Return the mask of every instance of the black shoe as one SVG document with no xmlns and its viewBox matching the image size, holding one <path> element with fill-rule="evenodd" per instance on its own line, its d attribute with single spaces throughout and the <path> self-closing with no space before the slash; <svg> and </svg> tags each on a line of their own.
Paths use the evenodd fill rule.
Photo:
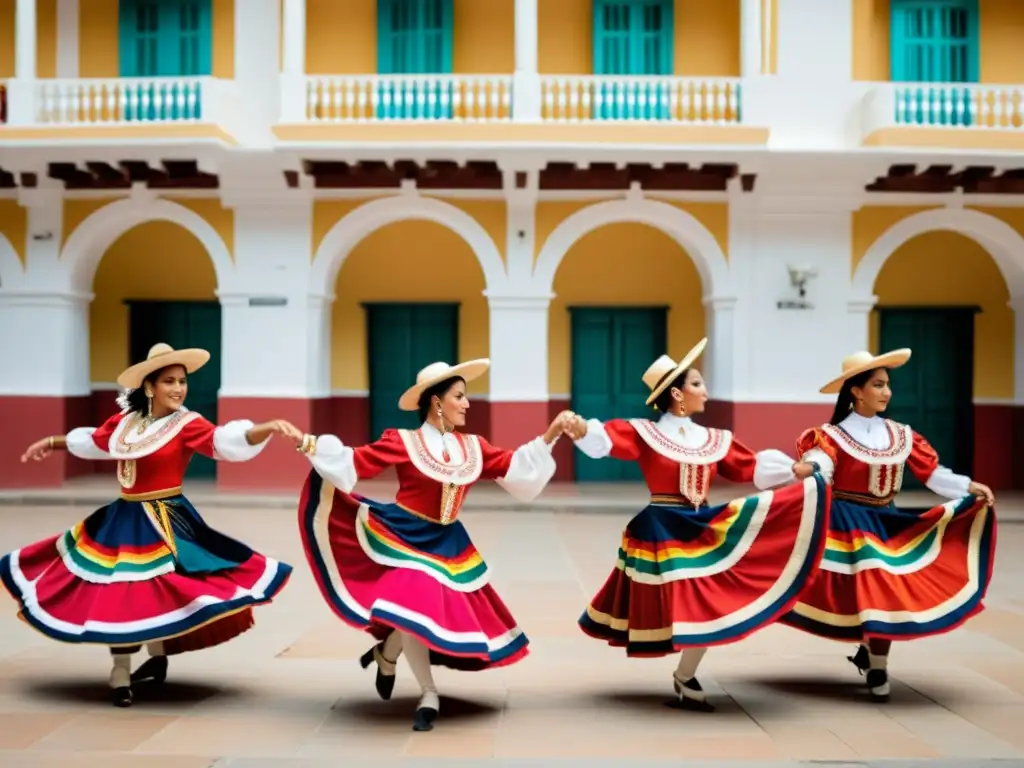
<svg viewBox="0 0 1024 768">
<path fill-rule="evenodd" d="M 384 642 L 381 642 L 370 648 L 360 659 L 360 664 L 363 669 L 368 668 L 371 663 L 378 663 L 378 666 L 375 679 L 375 688 L 380 698 L 384 700 L 389 700 L 392 695 L 396 679 L 396 675 L 386 675 L 382 673 L 378 660 L 378 656 L 386 661 L 388 661 L 383 655 Z"/>
<path fill-rule="evenodd" d="M 889 702 L 890 690 L 888 680 L 887 671 L 883 669 L 869 669 L 866 677 L 866 681 L 872 701 L 879 703 Z"/>
<path fill-rule="evenodd" d="M 863 675 L 870 669 L 869 653 L 868 648 L 861 644 L 854 656 L 848 656 L 847 659 L 857 668 L 861 675 Z"/>
<path fill-rule="evenodd" d="M 131 683 L 150 682 L 157 684 L 163 683 L 166 680 L 168 668 L 168 660 L 166 656 L 161 655 L 151 657 L 144 662 L 140 667 L 131 674 Z"/>
<path fill-rule="evenodd" d="M 692 678 L 683 684 L 674 676 L 674 687 L 677 698 L 665 703 L 671 708 L 691 711 L 708 712 L 713 712 L 716 708 L 704 699 L 685 695 L 685 689 L 702 695 L 703 690 L 696 678 Z"/>
<path fill-rule="evenodd" d="M 413 731 L 423 732 L 432 730 L 434 726 L 433 724 L 439 714 L 437 709 L 426 707 L 419 707 L 416 711 L 414 716 Z"/>
<path fill-rule="evenodd" d="M 133 696 L 131 688 L 126 686 L 113 689 L 112 694 L 112 704 L 116 707 L 122 708 L 131 707 L 133 700 Z"/>
</svg>

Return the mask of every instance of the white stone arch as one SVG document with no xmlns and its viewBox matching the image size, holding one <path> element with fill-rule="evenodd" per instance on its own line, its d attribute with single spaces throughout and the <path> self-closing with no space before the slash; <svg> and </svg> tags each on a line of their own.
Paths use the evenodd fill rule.
<svg viewBox="0 0 1024 768">
<path fill-rule="evenodd" d="M 348 256 L 361 240 L 376 230 L 395 222 L 418 219 L 432 221 L 448 228 L 460 236 L 472 249 L 484 274 L 486 289 L 490 292 L 500 288 L 508 278 L 500 252 L 490 235 L 472 216 L 451 204 L 431 198 L 395 196 L 380 199 L 361 205 L 334 224 L 324 237 L 316 251 L 310 275 L 310 291 L 312 295 L 333 295 L 333 288 L 340 270 Z"/>
<path fill-rule="evenodd" d="M 692 259 L 701 278 L 704 297 L 718 297 L 731 295 L 729 270 L 725 254 L 712 233 L 693 215 L 668 203 L 652 200 L 613 200 L 590 205 L 569 216 L 556 227 L 543 244 L 534 269 L 534 277 L 538 290 L 551 293 L 558 268 L 571 247 L 582 237 L 594 230 L 609 224 L 628 222 L 641 223 L 659 229 L 671 237 Z"/>
<path fill-rule="evenodd" d="M 136 226 L 151 221 L 167 221 L 177 224 L 192 233 L 203 245 L 214 267 L 218 292 L 223 292 L 230 283 L 235 267 L 228 247 L 216 230 L 200 215 L 172 201 L 161 199 L 138 200 L 129 198 L 106 205 L 90 215 L 71 233 L 62 250 L 61 257 L 72 290 L 85 293 L 90 292 L 95 273 L 105 253 L 118 238 Z"/>
<path fill-rule="evenodd" d="M 0 234 L 0 290 L 14 287 L 22 281 L 24 274 L 24 266 L 14 246 L 5 235 Z"/>
<path fill-rule="evenodd" d="M 870 246 L 855 270 L 852 285 L 854 297 L 873 297 L 875 283 L 886 261 L 904 244 L 915 237 L 931 231 L 952 231 L 965 235 L 982 245 L 994 260 L 1007 284 L 1011 298 L 1024 297 L 1024 238 L 1006 223 L 994 217 L 974 210 L 945 208 L 921 212 L 902 219 L 887 230 Z"/>
</svg>

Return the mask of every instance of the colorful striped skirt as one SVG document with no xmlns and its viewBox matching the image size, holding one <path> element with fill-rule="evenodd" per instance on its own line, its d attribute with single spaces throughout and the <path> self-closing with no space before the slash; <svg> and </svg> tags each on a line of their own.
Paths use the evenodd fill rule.
<svg viewBox="0 0 1024 768">
<path fill-rule="evenodd" d="M 12 552 L 0 558 L 0 579 L 20 606 L 19 617 L 47 636 L 64 642 L 127 646 L 163 640 L 168 655 L 222 643 L 252 626 L 251 607 L 271 601 L 282 590 L 291 574 L 291 566 L 263 556 L 207 526 L 192 504 L 182 494 L 167 498 L 142 502 L 117 499 L 63 533 Z"/>
<path fill-rule="evenodd" d="M 528 640 L 490 583 L 488 567 L 471 541 L 462 523 L 457 520 L 445 525 L 416 516 L 396 504 L 379 502 L 339 492 L 312 470 L 304 486 L 299 509 L 299 525 L 305 552 L 324 599 L 341 620 L 382 640 L 395 629 L 412 634 L 430 649 L 432 664 L 470 671 L 509 665 L 528 655 Z"/>
<path fill-rule="evenodd" d="M 996 544 L 996 511 L 973 495 L 920 512 L 902 512 L 894 506 L 874 507 L 839 498 L 833 499 L 826 548 L 820 569 L 783 622 L 821 637 L 856 642 L 872 638 L 906 640 L 940 634 L 954 629 L 984 608 L 983 600 L 991 580 Z"/>
<path fill-rule="evenodd" d="M 827 527 L 830 490 L 817 473 L 805 481 L 719 505 L 697 509 L 651 503 L 629 522 L 624 532 L 615 569 L 578 621 L 583 632 L 616 647 L 624 647 L 629 657 L 661 657 L 689 647 L 704 647 L 734 643 L 780 618 L 790 610 L 821 559 Z"/>
</svg>

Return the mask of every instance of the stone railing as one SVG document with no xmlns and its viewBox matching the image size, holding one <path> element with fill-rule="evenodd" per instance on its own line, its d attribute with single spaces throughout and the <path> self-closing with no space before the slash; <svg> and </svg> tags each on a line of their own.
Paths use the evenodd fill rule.
<svg viewBox="0 0 1024 768">
<path fill-rule="evenodd" d="M 872 88 L 865 100 L 862 125 L 865 136 L 884 128 L 901 127 L 942 128 L 964 130 L 984 129 L 1001 130 L 1024 130 L 1024 85 L 992 85 L 948 83 L 879 83 Z"/>
</svg>

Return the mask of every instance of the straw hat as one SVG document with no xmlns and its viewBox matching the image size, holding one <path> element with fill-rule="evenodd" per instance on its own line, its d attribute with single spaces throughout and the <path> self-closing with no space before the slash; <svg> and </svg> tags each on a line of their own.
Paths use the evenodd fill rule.
<svg viewBox="0 0 1024 768">
<path fill-rule="evenodd" d="M 489 368 L 490 360 L 485 358 L 472 360 L 452 366 L 444 362 L 434 362 L 420 370 L 416 378 L 416 384 L 405 391 L 399 400 L 399 409 L 406 411 L 414 411 L 418 409 L 419 398 L 424 391 L 441 382 L 454 377 L 461 377 L 467 382 L 479 377 Z"/>
<path fill-rule="evenodd" d="M 902 348 L 877 356 L 872 355 L 866 351 L 859 351 L 849 356 L 842 361 L 842 374 L 821 388 L 820 392 L 824 394 L 834 394 L 839 393 L 845 381 L 859 374 L 880 368 L 897 368 L 905 364 L 911 358 L 911 348 Z"/>
<path fill-rule="evenodd" d="M 131 366 L 119 375 L 116 383 L 124 389 L 136 389 L 140 387 L 145 379 L 150 373 L 171 365 L 182 365 L 188 373 L 192 373 L 204 366 L 210 360 L 210 353 L 206 350 L 194 348 L 179 350 L 174 350 L 170 345 L 163 343 L 158 343 L 150 348 L 146 360 Z"/>
<path fill-rule="evenodd" d="M 694 361 L 701 355 L 707 344 L 708 338 L 704 338 L 687 353 L 678 364 L 667 355 L 662 355 L 649 367 L 642 377 L 643 382 L 651 389 L 651 394 L 646 401 L 646 405 L 651 405 L 665 389 L 669 387 L 681 373 L 690 368 Z"/>
</svg>

